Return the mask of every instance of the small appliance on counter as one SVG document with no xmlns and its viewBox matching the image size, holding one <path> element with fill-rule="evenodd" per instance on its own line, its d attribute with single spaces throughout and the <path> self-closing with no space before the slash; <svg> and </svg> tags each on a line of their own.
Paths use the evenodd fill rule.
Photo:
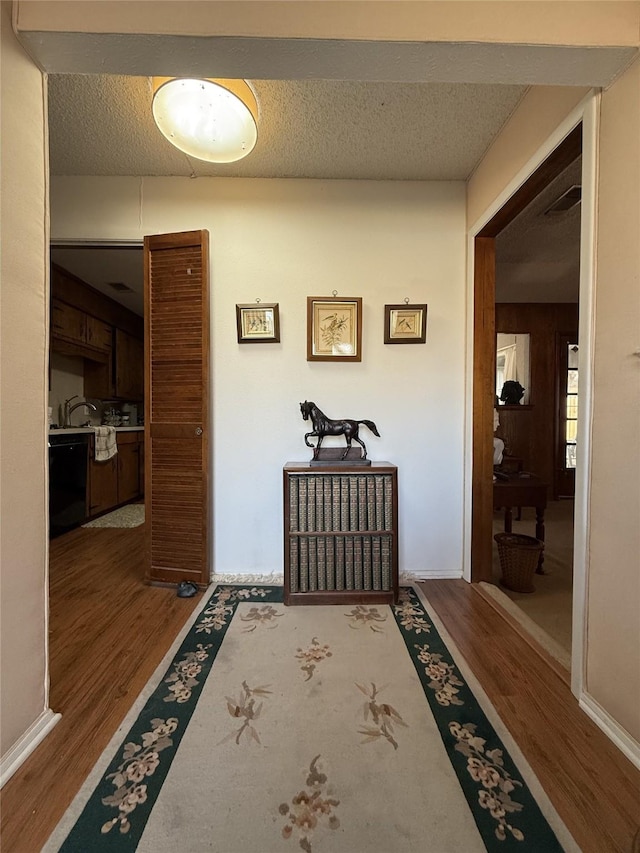
<svg viewBox="0 0 640 853">
<path fill-rule="evenodd" d="M 120 426 L 122 421 L 121 414 L 113 407 L 103 412 L 103 424 L 109 426 Z"/>
</svg>

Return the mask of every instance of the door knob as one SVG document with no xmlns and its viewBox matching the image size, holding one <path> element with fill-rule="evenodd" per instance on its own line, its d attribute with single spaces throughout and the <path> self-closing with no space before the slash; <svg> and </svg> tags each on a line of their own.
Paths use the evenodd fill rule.
<svg viewBox="0 0 640 853">
<path fill-rule="evenodd" d="M 195 431 L 196 436 L 200 436 L 203 434 L 203 430 L 201 427 L 197 427 Z"/>
</svg>

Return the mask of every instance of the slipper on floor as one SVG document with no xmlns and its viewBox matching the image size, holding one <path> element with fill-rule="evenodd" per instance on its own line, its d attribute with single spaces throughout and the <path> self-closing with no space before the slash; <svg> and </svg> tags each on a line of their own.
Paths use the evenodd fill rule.
<svg viewBox="0 0 640 853">
<path fill-rule="evenodd" d="M 187 598 L 195 596 L 198 590 L 196 585 L 191 582 L 183 581 L 178 584 L 177 590 L 177 596 L 180 597 Z"/>
</svg>

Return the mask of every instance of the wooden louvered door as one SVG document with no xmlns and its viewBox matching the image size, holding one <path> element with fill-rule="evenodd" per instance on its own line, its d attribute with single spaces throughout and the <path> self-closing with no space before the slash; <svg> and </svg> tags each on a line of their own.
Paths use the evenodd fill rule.
<svg viewBox="0 0 640 853">
<path fill-rule="evenodd" d="M 144 237 L 145 274 L 145 432 L 146 578 L 149 583 L 175 584 L 186 580 L 202 586 L 209 584 L 210 549 L 208 540 L 209 524 L 209 291 L 208 232 L 204 230 Z"/>
</svg>

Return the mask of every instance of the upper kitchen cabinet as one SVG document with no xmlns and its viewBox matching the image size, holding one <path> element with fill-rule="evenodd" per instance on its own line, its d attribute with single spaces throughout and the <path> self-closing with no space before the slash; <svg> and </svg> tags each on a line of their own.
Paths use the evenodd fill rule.
<svg viewBox="0 0 640 853">
<path fill-rule="evenodd" d="M 144 395 L 144 345 L 143 341 L 120 329 L 115 330 L 115 374 L 114 397 L 132 400 L 141 400 Z"/>
<path fill-rule="evenodd" d="M 80 354 L 88 358 L 100 361 L 105 361 L 110 357 L 112 346 L 113 328 L 108 324 L 54 297 L 51 303 L 51 327 L 52 349 L 68 354 Z"/>
<path fill-rule="evenodd" d="M 102 399 L 116 399 L 135 402 L 142 400 L 144 395 L 144 370 L 143 319 L 56 264 L 51 264 L 51 350 L 84 358 L 84 396 Z"/>
<path fill-rule="evenodd" d="M 67 341 L 71 343 L 86 344 L 86 314 L 79 310 L 56 299 L 52 299 L 51 306 L 51 331 L 52 339 L 57 339 Z"/>
<path fill-rule="evenodd" d="M 113 327 L 109 324 L 90 315 L 87 315 L 87 343 L 89 346 L 105 352 L 111 352 L 113 344 Z"/>
</svg>

